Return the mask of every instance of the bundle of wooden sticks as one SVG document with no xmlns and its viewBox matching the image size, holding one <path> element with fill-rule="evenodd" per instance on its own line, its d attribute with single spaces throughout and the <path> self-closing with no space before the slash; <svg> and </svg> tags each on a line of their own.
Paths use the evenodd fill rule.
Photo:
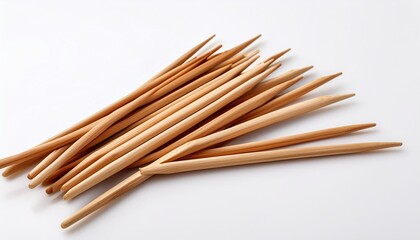
<svg viewBox="0 0 420 240">
<path fill-rule="evenodd" d="M 354 94 L 323 96 L 295 103 L 300 97 L 342 74 L 338 73 L 318 78 L 291 90 L 287 90 L 303 79 L 302 74 L 311 69 L 311 66 L 290 70 L 271 78 L 265 79 L 281 65 L 276 61 L 290 49 L 283 51 L 257 64 L 259 51 L 242 52 L 245 48 L 252 44 L 259 36 L 253 38 L 228 50 L 218 53 L 221 46 L 217 46 L 210 50 L 194 57 L 214 36 L 213 35 L 187 52 L 130 94 L 44 142 L 26 151 L 0 160 L 0 167 L 6 169 L 2 172 L 5 177 L 29 169 L 30 189 L 43 184 L 48 194 L 63 192 L 66 200 L 72 199 L 110 177 L 128 168 L 141 168 L 137 172 L 110 189 L 60 224 L 64 229 L 108 204 L 112 200 L 133 189 L 152 176 L 158 174 L 165 174 L 274 161 L 356 153 L 393 147 L 402 146 L 400 142 L 376 142 L 310 147 L 287 148 L 283 147 L 339 136 L 375 126 L 371 123 L 343 126 L 261 141 L 235 145 L 225 145 L 226 142 L 267 126 L 297 117 L 354 96 Z"/>
</svg>

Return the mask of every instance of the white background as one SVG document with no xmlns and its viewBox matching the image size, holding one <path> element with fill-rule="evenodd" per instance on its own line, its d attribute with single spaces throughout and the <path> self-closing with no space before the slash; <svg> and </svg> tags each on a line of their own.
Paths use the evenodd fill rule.
<svg viewBox="0 0 420 240">
<path fill-rule="evenodd" d="M 322 75 L 343 71 L 344 75 L 313 92 L 310 96 L 355 92 L 356 97 L 296 120 L 283 123 L 240 139 L 246 141 L 269 138 L 318 129 L 356 123 L 377 122 L 377 127 L 359 134 L 316 143 L 320 144 L 365 141 L 404 141 L 404 148 L 368 154 L 258 165 L 153 178 L 106 210 L 65 231 L 58 226 L 62 220 L 117 182 L 118 176 L 70 202 L 64 202 L 59 195 L 48 197 L 41 189 L 27 190 L 27 179 L 23 175 L 9 179 L 0 179 L 1 239 L 114 239 L 118 237 L 146 239 L 420 239 L 420 190 L 419 109 L 420 1 L 335 1 L 309 1 L 154 1 L 150 3 L 139 1 L 0 1 L 0 155 L 5 157 L 33 146 L 129 92 L 192 46 L 214 33 L 218 35 L 213 44 L 222 43 L 227 49 L 261 32 L 263 36 L 254 47 L 260 49 L 263 58 L 291 46 L 292 50 L 282 61 L 283 65 L 276 73 L 308 65 L 316 67 L 306 75 L 304 83 Z"/>
</svg>

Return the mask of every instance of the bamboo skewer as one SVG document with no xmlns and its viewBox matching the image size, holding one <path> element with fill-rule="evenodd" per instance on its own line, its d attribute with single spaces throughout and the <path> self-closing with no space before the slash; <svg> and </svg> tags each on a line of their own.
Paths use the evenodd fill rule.
<svg viewBox="0 0 420 240">
<path fill-rule="evenodd" d="M 216 144 L 222 142 L 229 140 L 242 135 L 285 120 L 316 110 L 329 105 L 346 99 L 355 95 L 356 94 L 344 94 L 342 95 L 318 97 L 289 106 L 266 114 L 256 118 L 216 133 L 208 135 L 205 137 L 191 141 L 184 145 L 175 149 L 159 159 L 159 160 L 152 164 L 156 164 L 175 160 Z"/>
<path fill-rule="evenodd" d="M 165 105 L 169 103 L 180 96 L 181 96 L 195 88 L 201 84 L 225 72 L 230 66 L 225 66 L 206 75 L 186 86 L 176 91 L 141 109 L 135 113 L 117 123 L 109 128 L 101 134 L 94 140 L 87 145 L 84 149 L 89 148 L 98 144 L 108 138 L 124 129 L 152 113 L 157 110 L 160 106 Z M 41 170 L 35 169 L 29 174 L 30 179 L 36 176 Z M 51 163 L 51 161 L 43 163 L 45 165 L 37 165 L 42 170 Z M 72 139 L 78 137 L 73 132 Z"/>
<path fill-rule="evenodd" d="M 335 74 L 324 76 L 317 79 L 300 87 L 289 92 L 272 100 L 268 103 L 262 107 L 251 112 L 241 118 L 239 122 L 243 122 L 265 114 L 284 106 L 290 103 L 309 92 L 324 84 L 341 75 L 341 72 Z"/>
<path fill-rule="evenodd" d="M 79 151 L 113 124 L 117 121 L 136 108 L 139 103 L 143 102 L 152 95 L 156 91 L 152 91 L 141 96 L 132 102 L 117 110 L 110 114 L 106 119 L 102 121 L 94 127 L 87 133 L 80 138 L 67 149 L 64 149 L 63 153 L 56 159 L 52 162 L 42 171 L 35 177 L 31 180 L 29 184 L 29 188 L 33 188 L 40 184 L 52 173 L 57 170 L 66 163 L 67 163 L 70 158 L 76 155 Z"/>
<path fill-rule="evenodd" d="M 224 52 L 218 56 L 199 66 L 193 71 L 186 72 L 182 77 L 177 79 L 178 84 L 182 84 L 186 82 L 203 73 L 221 62 L 228 59 L 234 55 L 242 50 L 253 42 L 261 36 L 259 35 L 229 50 Z M 145 93 L 154 87 L 155 87 L 164 82 L 171 71 L 165 74 L 151 82 L 150 84 L 145 84 L 135 93 L 140 92 Z M 18 156 L 15 155 L 11 157 L 0 160 L 0 168 L 15 163 Z M 167 89 L 167 84 L 164 88 Z M 162 95 L 162 92 L 158 93 Z M 171 78 L 168 79 L 171 80 Z"/>
<path fill-rule="evenodd" d="M 232 166 L 265 162 L 294 159 L 308 158 L 357 153 L 401 146 L 402 144 L 398 142 L 384 143 L 362 143 L 338 145 L 292 149 L 284 149 L 261 152 L 249 153 L 216 157 L 210 158 L 187 160 L 160 164 L 153 164 L 141 169 L 134 174 L 95 199 L 71 216 L 64 220 L 61 224 L 61 228 L 67 228 L 77 222 L 96 211 L 106 206 L 114 200 L 133 189 L 148 179 L 151 174 L 167 174 L 171 172 L 180 172 Z M 145 173 L 150 175 L 143 175 L 142 172 Z"/>
<path fill-rule="evenodd" d="M 101 110 L 71 127 L 65 130 L 55 137 L 54 138 L 65 135 L 86 125 L 105 116 L 115 110 L 138 97 L 144 93 L 143 87 L 140 87 L 128 95 L 114 103 Z M 158 73 L 147 81 L 148 84 L 160 78 L 167 78 L 172 75 L 177 73 L 177 71 L 172 71 L 182 64 L 197 52 L 203 47 L 212 39 L 216 36 L 214 34 L 191 49 L 185 53 Z"/>
<path fill-rule="evenodd" d="M 325 129 L 309 132 L 293 135 L 272 139 L 267 140 L 234 145 L 227 146 L 216 148 L 206 149 L 187 156 L 185 157 L 189 159 L 202 158 L 245 153 L 261 151 L 288 146 L 294 145 L 302 143 L 315 141 L 323 139 L 327 139 L 335 137 L 349 134 L 353 132 L 358 131 L 376 126 L 376 123 L 367 123 L 365 124 L 357 124 Z"/>
<path fill-rule="evenodd" d="M 76 130 L 63 136 L 54 138 L 28 150 L 19 154 L 6 158 L 0 160 L 0 168 L 14 163 L 18 163 L 31 160 L 37 157 L 44 155 L 44 153 L 73 142 L 83 134 L 87 133 L 89 131 L 101 121 L 106 117 L 101 118 L 103 119 L 99 119 Z M 206 54 L 200 58 L 190 64 L 197 64 L 201 61 L 206 59 Z M 178 72 L 178 73 L 183 71 L 185 67 L 183 66 L 179 66 L 179 69 L 173 69 L 172 71 Z M 148 87 L 144 85 L 140 88 L 147 92 Z M 168 72 L 168 75 L 171 75 L 171 72 Z M 166 80 L 162 76 L 163 79 L 162 82 Z M 149 91 L 149 96 L 152 93 Z M 138 96 L 142 98 L 142 95 Z"/>
<path fill-rule="evenodd" d="M 106 154 L 111 155 L 111 160 L 116 158 L 126 152 L 118 153 L 118 155 L 114 155 L 110 152 L 117 148 L 131 139 L 136 137 L 144 142 L 148 139 L 146 138 L 139 137 L 139 134 L 153 127 L 158 123 L 163 121 L 198 99 L 210 93 L 230 80 L 236 76 L 258 58 L 254 57 L 233 69 L 205 84 L 181 98 L 177 99 L 169 108 L 143 123 L 139 125 L 126 134 L 104 146 L 104 148 L 95 153 L 90 157 L 86 158 L 82 163 L 73 169 L 61 179 L 59 181 L 54 187 L 54 192 L 58 186 L 65 183 L 81 171 L 95 162 Z M 245 81 L 249 79 L 264 70 L 270 63 L 256 67 L 247 74 L 242 75 L 236 79 L 240 82 Z M 153 134 L 156 134 L 161 130 L 157 129 Z M 154 137 L 152 135 L 147 138 Z"/>
<path fill-rule="evenodd" d="M 80 189 L 86 190 L 92 186 L 112 175 L 118 171 L 129 166 L 135 161 L 149 153 L 207 117 L 244 93 L 240 91 L 244 86 L 247 91 L 276 69 L 275 65 L 264 72 L 253 78 L 244 84 L 241 83 L 250 79 L 246 76 L 252 73 L 244 74 L 220 87 L 196 101 L 192 103 L 187 107 L 166 119 L 158 123 L 146 131 L 140 134 L 128 142 L 110 152 L 107 156 L 113 156 L 113 151 L 119 151 L 119 148 L 124 148 L 132 151 L 127 154 L 117 159 L 110 163 L 106 157 L 99 160 L 87 168 L 71 180 L 62 186 L 63 191 L 73 186 L 72 190 L 69 195 L 63 195 L 66 198 L 76 191 L 81 193 Z M 176 118 L 183 120 L 169 129 L 165 130 L 161 126 L 171 125 Z M 255 68 L 263 67 L 272 63 L 271 61 L 264 64 L 259 65 Z M 238 91 L 241 94 L 236 94 L 231 97 L 230 96 Z M 97 178 L 90 178 L 97 175 L 101 176 Z M 204 108 L 209 102 L 213 103 Z M 156 136 L 152 140 L 150 136 Z M 138 139 L 142 140 L 139 145 Z M 127 153 L 129 151 L 124 151 L 123 154 Z M 109 164 L 106 167 L 103 163 Z"/>
<path fill-rule="evenodd" d="M 323 107 L 328 105 L 345 99 L 354 96 L 354 94 L 344 94 L 346 95 L 328 96 L 320 97 L 299 103 L 267 114 L 257 118 L 216 133 L 191 141 L 175 149 L 151 164 L 157 164 L 174 160 L 213 145 L 239 136 L 275 123 L 283 121 Z M 90 176 L 89 177 L 72 188 L 64 195 L 64 199 L 71 199 L 95 185 L 121 169 L 121 165 L 116 165 L 121 161 L 115 161 Z M 138 159 L 144 156 L 137 154 L 137 151 L 133 151 L 128 155 L 121 158 L 123 163 L 129 162 L 128 166 Z"/>
<path fill-rule="evenodd" d="M 196 130 L 163 149 L 157 152 L 151 154 L 140 160 L 136 162 L 133 166 L 140 166 L 144 164 L 147 164 L 156 160 L 172 150 L 190 141 L 217 131 L 242 116 L 248 112 L 261 106 L 281 92 L 288 88 L 302 79 L 302 77 L 297 77 L 295 79 L 279 85 L 259 94 L 254 97 L 247 100 L 213 119 Z M 244 96 L 248 94 L 242 95 Z"/>
<path fill-rule="evenodd" d="M 192 171 L 226 167 L 271 162 L 276 161 L 327 156 L 349 154 L 377 150 L 385 148 L 398 147 L 403 144 L 399 142 L 373 142 L 369 143 L 360 143 L 336 145 L 311 147 L 291 149 L 283 149 L 267 151 L 245 153 L 241 154 L 229 155 L 206 158 L 188 160 L 157 164 L 153 164 L 140 169 L 141 173 L 145 175 L 164 174 L 168 174 Z"/>
</svg>

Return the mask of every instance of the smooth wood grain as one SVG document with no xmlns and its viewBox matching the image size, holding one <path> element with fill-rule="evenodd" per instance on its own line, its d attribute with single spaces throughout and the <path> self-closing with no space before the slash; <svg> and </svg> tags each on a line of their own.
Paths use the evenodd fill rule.
<svg viewBox="0 0 420 240">
<path fill-rule="evenodd" d="M 297 148 L 255 152 L 204 158 L 172 162 L 159 164 L 153 164 L 140 169 L 143 175 L 165 174 L 169 174 L 192 171 L 209 169 L 244 165 L 277 161 L 318 157 L 325 156 L 340 155 L 356 153 L 377 150 L 387 148 L 398 147 L 403 144 L 399 142 L 373 142 L 369 143 L 360 143 L 322 146 Z"/>
<path fill-rule="evenodd" d="M 349 134 L 358 131 L 376 126 L 376 123 L 368 123 L 364 124 L 357 124 L 325 129 L 298 134 L 287 136 L 261 141 L 252 142 L 215 148 L 206 149 L 184 157 L 188 159 L 202 158 L 213 157 L 217 156 L 237 154 L 250 152 L 254 152 L 289 146 L 298 144 L 336 137 Z"/>
<path fill-rule="evenodd" d="M 264 104 L 271 99 L 281 92 L 288 88 L 302 79 L 302 77 L 297 77 L 295 79 L 271 88 L 245 101 L 216 117 L 202 126 L 185 136 L 161 150 L 153 153 L 138 161 L 131 166 L 133 167 L 142 166 L 149 163 L 153 162 L 167 153 L 180 146 L 190 141 L 207 135 L 215 132 L 226 126 L 232 122 L 250 111 L 259 107 Z M 243 95 L 243 96 L 247 95 L 249 92 Z"/>
<path fill-rule="evenodd" d="M 259 116 L 261 116 L 274 110 L 282 107 L 294 101 L 300 97 L 326 83 L 341 75 L 342 73 L 338 73 L 321 77 L 302 86 L 291 91 L 272 100 L 268 103 L 261 107 L 247 114 L 237 121 L 239 122 L 244 122 Z"/>
<path fill-rule="evenodd" d="M 227 104 L 245 93 L 261 81 L 276 68 L 273 66 L 257 76 L 244 83 L 242 79 L 246 75 L 241 75 L 236 79 L 229 82 L 212 92 L 189 105 L 188 108 L 184 108 L 180 111 L 168 118 L 152 127 L 150 131 L 157 129 L 166 122 L 171 122 L 174 117 L 183 116 L 181 121 L 177 124 L 163 131 L 159 130 L 160 134 L 135 148 L 130 152 L 105 166 L 99 166 L 99 168 L 94 167 L 99 161 L 90 166 L 96 172 L 87 176 L 90 176 L 72 188 L 64 195 L 64 199 L 71 199 L 109 177 L 127 167 L 142 157 L 148 154 L 183 132 L 190 128 L 215 112 Z M 192 111 L 195 113 L 190 113 L 192 108 L 202 105 L 202 102 L 210 102 L 210 104 L 204 107 L 200 107 L 200 111 Z M 145 139 L 140 133 L 140 138 Z M 272 62 L 268 62 L 264 64 L 269 64 Z M 188 114 L 184 116 L 187 112 Z"/>
<path fill-rule="evenodd" d="M 319 97 L 304 101 L 278 110 L 274 111 L 253 119 L 223 130 L 189 142 L 173 150 L 151 164 L 157 164 L 172 161 L 219 143 L 232 139 L 245 134 L 282 121 L 308 113 L 326 106 L 343 100 L 355 95 L 353 94 L 343 94 L 345 95 L 325 96 Z"/>
<path fill-rule="evenodd" d="M 82 171 L 88 171 L 87 168 L 94 163 L 101 164 L 100 159 L 105 163 L 112 161 L 136 147 L 135 145 L 130 145 L 126 142 L 136 140 L 136 144 L 141 144 L 158 134 L 166 128 L 174 124 L 182 119 L 182 116 L 187 116 L 190 113 L 186 113 L 181 116 L 177 115 L 184 108 L 191 112 L 201 107 L 190 108 L 186 108 L 191 104 L 207 95 L 214 96 L 213 92 L 227 84 L 254 61 L 258 58 L 255 57 L 220 76 L 196 89 L 183 97 L 176 100 L 174 105 L 171 107 L 136 127 L 127 133 L 111 142 L 95 153 L 88 157 L 82 162 L 59 180 L 60 184 L 64 184 L 61 190 L 66 191 L 87 177 L 88 175 L 81 174 Z M 255 67 L 247 74 L 236 78 L 236 84 L 239 84 L 251 78 L 265 69 L 270 63 Z M 230 85 L 229 85 L 231 90 L 235 86 Z M 165 126 L 161 126 L 162 122 L 164 122 Z M 205 101 L 200 106 L 205 105 Z M 175 120 L 173 116 L 178 116 Z M 168 122 L 169 118 L 172 122 Z"/>
<path fill-rule="evenodd" d="M 115 200 L 136 187 L 148 179 L 154 174 L 167 174 L 175 172 L 180 172 L 232 166 L 268 162 L 293 159 L 308 158 L 356 153 L 377 150 L 385 148 L 396 147 L 403 145 L 399 142 L 383 143 L 362 143 L 327 146 L 292 149 L 284 149 L 269 151 L 232 155 L 200 159 L 186 160 L 147 166 L 129 177 L 104 193 L 94 200 L 89 203 L 74 214 L 64 220 L 61 225 L 62 228 L 67 228 L 98 210 L 105 207 Z M 142 172 L 147 173 L 147 175 L 143 175 Z"/>
</svg>

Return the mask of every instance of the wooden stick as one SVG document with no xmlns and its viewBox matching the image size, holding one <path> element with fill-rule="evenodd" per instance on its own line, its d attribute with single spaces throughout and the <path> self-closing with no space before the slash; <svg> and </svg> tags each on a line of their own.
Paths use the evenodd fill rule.
<svg viewBox="0 0 420 240">
<path fill-rule="evenodd" d="M 194 69 L 194 71 L 190 71 L 186 73 L 180 77 L 176 79 L 178 84 L 182 85 L 183 84 L 209 70 L 213 67 L 226 60 L 238 53 L 251 44 L 262 35 L 259 35 L 229 50 L 224 52 L 218 56 L 206 62 Z M 150 92 L 150 90 L 162 83 L 166 80 L 166 73 L 149 84 L 143 85 L 141 88 L 143 92 L 142 93 Z M 0 168 L 4 167 L 11 164 L 16 163 L 23 161 L 24 160 L 19 160 L 19 156 L 14 156 L 10 157 L 0 160 Z M 169 82 L 163 86 L 166 92 L 168 85 L 173 82 Z M 158 95 L 164 94 L 161 90 Z M 172 80 L 175 76 L 168 80 Z M 33 183 L 29 185 L 36 185 Z M 27 152 L 24 153 L 28 154 Z"/>
<path fill-rule="evenodd" d="M 82 149 L 94 139 L 116 122 L 126 115 L 130 112 L 136 109 L 138 105 L 154 94 L 155 91 L 150 91 L 124 106 L 115 111 L 106 117 L 106 119 L 100 122 L 87 133 L 68 148 L 59 150 L 63 152 L 59 157 L 52 162 L 35 177 L 31 180 L 28 186 L 32 189 L 40 184 L 51 174 L 65 164 Z"/>
<path fill-rule="evenodd" d="M 136 161 L 164 144 L 186 130 L 190 128 L 215 112 L 233 100 L 242 95 L 257 84 L 275 69 L 274 66 L 243 84 L 241 79 L 245 76 L 242 75 L 189 105 L 188 108 L 184 108 L 180 111 L 169 118 L 157 124 L 151 128 L 150 132 L 158 130 L 159 135 L 151 139 L 147 137 L 148 141 L 143 143 L 142 145 L 134 144 L 134 146 L 138 146 L 130 152 L 118 159 L 117 159 L 105 166 L 104 165 L 96 166 L 100 161 L 96 162 L 84 171 L 88 172 L 92 170 L 96 173 L 89 172 L 88 177 L 84 180 L 72 188 L 64 195 L 64 199 L 71 199 L 95 185 L 130 165 Z M 164 125 L 168 122 L 172 122 L 172 118 L 176 118 L 182 116 L 179 123 L 162 132 L 160 125 Z M 204 102 L 208 102 L 212 103 L 203 108 L 199 107 L 200 110 L 191 112 L 196 106 L 201 106 Z M 145 139 L 146 132 L 137 136 L 141 139 Z M 268 62 L 260 65 L 270 64 L 272 62 Z M 238 86 L 239 83 L 243 85 Z M 126 145 L 130 144 L 128 141 Z"/>
<path fill-rule="evenodd" d="M 188 160 L 179 161 L 159 164 L 153 164 L 140 169 L 143 175 L 168 174 L 192 171 L 226 167 L 271 162 L 278 161 L 326 156 L 350 154 L 376 150 L 381 149 L 401 146 L 402 142 L 373 142 L 369 143 L 359 143 L 312 147 L 285 149 L 238 154 Z"/>
<path fill-rule="evenodd" d="M 133 114 L 117 123 L 109 128 L 101 134 L 94 140 L 84 147 L 84 149 L 89 148 L 96 145 L 105 140 L 124 129 L 138 121 L 162 107 L 168 104 L 178 98 L 190 92 L 194 89 L 208 81 L 220 75 L 228 70 L 230 66 L 225 66 L 207 74 L 197 80 L 192 82 L 181 88 L 145 107 L 137 111 Z M 45 169 L 52 161 L 49 159 L 50 161 L 46 162 L 42 165 L 36 166 L 41 169 L 41 170 L 37 169 L 32 171 L 29 176 L 33 178 L 42 170 Z"/>
<path fill-rule="evenodd" d="M 55 137 L 63 136 L 88 124 L 105 116 L 124 105 L 138 97 L 145 92 L 143 88 L 144 87 L 140 87 L 134 91 L 116 102 L 108 106 L 87 118 L 69 128 L 65 130 Z M 171 71 L 178 67 L 192 56 L 208 43 L 212 39 L 216 36 L 214 34 L 191 49 L 185 53 L 158 73 L 147 81 L 148 85 L 149 84 L 158 79 L 163 79 L 168 78 L 173 75 L 177 73 L 177 71 Z M 181 68 L 176 69 L 180 70 Z"/>
<path fill-rule="evenodd" d="M 98 120 L 94 123 L 89 124 L 64 136 L 57 138 L 39 145 L 35 147 L 16 155 L 6 158 L 0 160 L 0 168 L 14 163 L 18 163 L 31 160 L 34 158 L 44 154 L 62 146 L 66 145 L 75 141 L 84 134 L 85 134 L 89 131 L 106 117 Z M 206 59 L 207 55 L 203 55 L 202 57 L 198 58 L 186 67 L 182 66 L 179 67 L 179 69 L 183 69 L 167 80 L 165 79 L 161 79 L 161 85 L 157 84 L 153 84 L 155 89 L 161 87 L 169 81 L 172 81 L 180 76 L 176 74 L 182 74 L 186 75 L 185 71 L 191 69 L 188 67 L 192 67 L 196 66 Z M 149 88 L 144 85 L 143 88 L 146 92 L 136 99 L 140 98 L 144 99 L 144 95 L 152 95 L 153 88 Z M 216 49 L 214 49 L 206 54 L 211 54 Z M 178 68 L 172 70 L 177 72 Z M 171 75 L 172 71 L 167 74 Z M 143 104 L 147 101 L 143 100 Z"/>
<path fill-rule="evenodd" d="M 174 160 L 213 145 L 239 136 L 278 122 L 321 108 L 328 105 L 345 99 L 354 96 L 354 94 L 344 94 L 346 95 L 330 96 L 326 96 L 320 97 L 299 103 L 267 114 L 244 123 L 232 127 L 189 142 L 175 149 L 151 164 L 158 164 Z M 162 139 L 154 138 L 151 140 L 159 140 L 158 142 L 154 141 L 149 141 L 119 159 L 109 164 L 87 178 L 71 189 L 64 195 L 64 199 L 71 199 L 112 175 L 124 168 L 152 151 L 144 151 L 146 150 L 155 149 L 159 146 L 153 147 L 171 136 L 166 136 Z"/>
<path fill-rule="evenodd" d="M 44 157 L 45 156 L 41 156 L 33 161 L 21 162 L 23 163 L 13 165 L 8 167 L 2 172 L 2 176 L 4 177 L 8 177 L 23 171 L 28 168 L 36 164 L 41 161 Z"/>
<path fill-rule="evenodd" d="M 302 77 L 298 77 L 293 80 L 279 85 L 259 94 L 252 98 L 247 100 L 216 117 L 210 121 L 200 127 L 182 138 L 159 151 L 155 152 L 136 162 L 131 166 L 142 166 L 146 164 L 150 163 L 154 161 L 176 148 L 190 141 L 207 135 L 215 132 L 226 126 L 238 118 L 242 116 L 248 112 L 253 110 L 264 104 L 271 99 L 281 92 L 288 88 L 302 79 Z M 248 94 L 249 93 L 242 95 L 244 96 Z"/>
<path fill-rule="evenodd" d="M 323 139 L 327 139 L 339 136 L 346 135 L 358 131 L 376 126 L 376 123 L 368 123 L 364 124 L 357 124 L 325 129 L 309 132 L 293 135 L 272 139 L 261 141 L 247 143 L 227 146 L 217 148 L 207 149 L 203 150 L 187 156 L 185 158 L 191 159 L 212 157 L 226 155 L 239 154 L 244 153 L 261 151 L 288 146 L 309 142 L 315 141 Z"/>
<path fill-rule="evenodd" d="M 104 140 L 126 128 L 133 125 L 132 129 L 144 122 L 140 122 L 139 121 L 141 120 L 165 106 L 171 105 L 171 103 L 193 91 L 199 87 L 205 84 L 211 80 L 221 75 L 230 69 L 230 65 L 218 69 L 209 73 L 190 83 L 161 98 L 154 102 L 140 109 L 129 117 L 120 121 L 108 129 L 96 139 L 86 146 L 89 147 L 96 145 Z M 135 124 L 138 122 L 140 124 Z"/>
<path fill-rule="evenodd" d="M 275 61 L 284 55 L 291 50 L 291 48 L 287 48 L 289 49 L 284 50 L 273 55 L 264 61 L 265 62 L 272 60 Z"/>
<path fill-rule="evenodd" d="M 105 206 L 117 198 L 128 192 L 140 184 L 147 179 L 141 175 L 140 171 L 138 171 L 129 177 L 94 200 L 88 204 L 76 213 L 62 222 L 61 226 L 63 229 L 68 227 L 99 209 L 104 206 Z"/>
<path fill-rule="evenodd" d="M 31 170 L 28 175 L 28 179 L 32 179 L 35 177 L 60 156 L 72 145 L 70 144 L 55 150 L 52 152 L 44 159 Z"/>
<path fill-rule="evenodd" d="M 313 66 L 308 66 L 302 68 L 290 70 L 271 79 L 264 81 L 258 85 L 251 91 L 242 97 L 233 102 L 232 105 L 237 105 L 237 103 L 239 103 L 249 99 L 277 85 L 285 82 L 301 75 L 309 70 L 313 68 Z"/>
<path fill-rule="evenodd" d="M 158 134 L 160 130 L 155 130 L 152 135 L 148 135 L 147 138 L 141 134 L 146 131 L 152 131 L 149 129 L 155 129 L 156 124 L 165 121 L 173 115 L 186 108 L 193 102 L 220 88 L 230 80 L 236 76 L 258 58 L 255 57 L 198 88 L 181 98 L 177 99 L 171 107 L 133 129 L 126 134 L 104 146 L 104 147 L 91 156 L 86 159 L 67 174 L 54 185 L 54 191 L 59 186 L 67 182 L 66 184 L 61 187 L 64 192 L 72 187 L 88 176 L 80 175 L 76 178 L 75 176 L 92 164 L 99 161 L 99 159 L 103 157 L 108 162 L 113 160 L 125 154 L 128 150 L 125 144 L 124 151 L 117 150 L 117 148 L 122 149 L 122 145 L 134 138 L 142 140 L 136 144 L 140 144 L 146 141 L 150 138 Z M 265 69 L 270 63 L 253 68 L 248 74 L 237 77 L 236 83 L 243 82 L 251 78 Z M 165 122 L 168 124 L 175 124 L 173 123 Z M 71 178 L 75 178 L 73 180 L 69 181 Z M 135 146 L 131 146 L 132 149 Z"/>
<path fill-rule="evenodd" d="M 342 154 L 346 154 L 376 150 L 385 148 L 401 146 L 401 143 L 360 143 L 356 144 L 353 144 L 330 146 L 306 148 L 294 149 L 284 149 L 271 151 L 252 153 L 247 153 L 246 157 L 250 157 L 247 161 L 243 157 L 238 157 L 238 155 L 230 155 L 226 160 L 225 156 L 205 159 L 213 162 L 209 163 L 203 159 L 189 160 L 188 166 L 191 170 L 196 169 L 198 164 L 204 168 L 219 166 L 225 167 L 240 164 L 240 165 L 253 163 L 250 161 L 256 161 L 257 157 L 262 157 L 257 161 L 262 162 L 284 160 L 293 158 L 305 158 L 319 156 L 328 156 Z M 149 169 L 143 168 L 131 176 L 109 190 L 88 204 L 71 216 L 64 220 L 61 224 L 61 228 L 67 228 L 85 217 L 106 206 L 113 201 L 136 187 L 149 178 L 152 175 L 142 175 L 142 171 L 151 174 L 157 172 L 156 169 L 162 166 L 173 171 L 173 164 L 183 164 L 186 161 L 177 161 L 179 162 L 166 163 L 148 167 Z M 181 170 L 187 170 L 185 165 L 181 166 Z M 178 166 L 175 170 L 179 170 L 180 165 L 175 165 Z M 278 154 L 276 159 L 273 154 Z M 297 153 L 301 156 L 296 157 Z"/>
<path fill-rule="evenodd" d="M 244 122 L 259 116 L 261 116 L 274 110 L 284 106 L 290 103 L 309 92 L 339 76 L 343 73 L 340 72 L 338 73 L 321 77 L 300 87 L 289 92 L 272 100 L 268 103 L 261 107 L 247 114 L 241 118 L 238 122 Z"/>
<path fill-rule="evenodd" d="M 282 121 L 307 113 L 348 98 L 353 96 L 356 94 L 343 94 L 345 95 L 325 96 L 315 98 L 292 105 L 266 114 L 248 121 L 198 139 L 189 142 L 175 149 L 151 164 L 157 164 L 172 161 L 219 143 L 238 137 L 245 134 Z"/>
</svg>

